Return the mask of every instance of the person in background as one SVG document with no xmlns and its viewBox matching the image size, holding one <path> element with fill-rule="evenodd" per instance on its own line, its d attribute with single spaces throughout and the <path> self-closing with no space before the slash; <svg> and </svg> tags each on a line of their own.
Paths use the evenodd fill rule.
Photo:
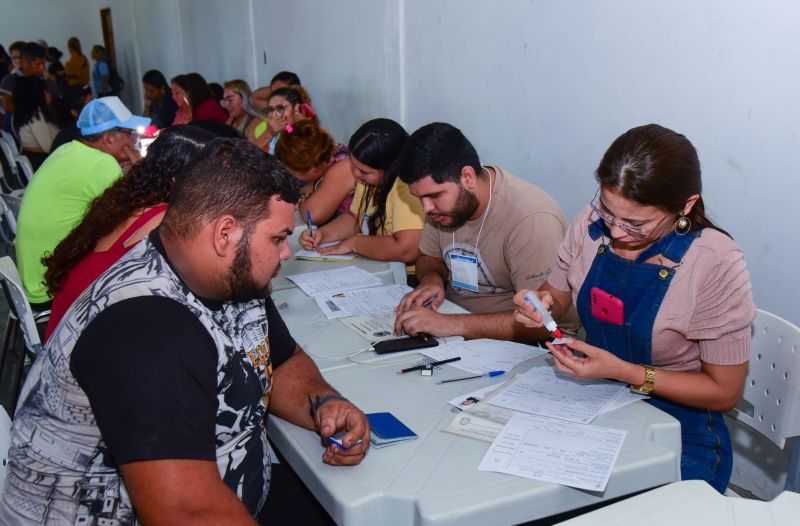
<svg viewBox="0 0 800 526">
<path fill-rule="evenodd" d="M 6 51 L 4 46 L 0 45 L 0 84 L 3 78 L 12 71 L 13 67 L 13 63 L 11 58 Z"/>
<path fill-rule="evenodd" d="M 34 169 L 38 169 L 50 152 L 54 140 L 59 131 L 51 104 L 52 100 L 48 91 L 44 80 L 35 76 L 22 76 L 15 81 L 14 100 L 15 109 L 12 122 L 12 126 L 15 136 L 19 139 L 21 152 L 29 158 Z"/>
<path fill-rule="evenodd" d="M 252 93 L 249 86 L 244 80 L 238 79 L 225 81 L 222 102 L 223 107 L 227 110 L 229 117 L 226 123 L 239 131 L 242 136 L 245 136 L 245 131 L 252 120 L 261 116 L 260 111 L 254 107 L 252 100 Z"/>
<path fill-rule="evenodd" d="M 98 98 L 114 94 L 110 82 L 111 71 L 106 50 L 103 46 L 95 45 L 92 49 L 91 55 L 95 63 L 92 72 L 92 81 L 95 92 Z"/>
<path fill-rule="evenodd" d="M 742 393 L 748 369 L 751 342 L 750 325 L 755 316 L 752 289 L 742 252 L 730 236 L 707 217 L 702 196 L 701 170 L 697 152 L 686 137 L 662 126 L 651 124 L 630 129 L 615 140 L 603 156 L 595 175 L 599 188 L 588 205 L 575 218 L 558 253 L 552 272 L 536 293 L 555 316 L 576 304 L 588 341 L 569 340 L 564 344 L 548 345 L 559 371 L 580 378 L 606 378 L 630 384 L 632 389 L 649 394 L 649 403 L 680 420 L 682 437 L 681 480 L 703 479 L 723 494 L 731 474 L 732 460 L 730 440 L 723 414 L 735 406 Z M 513 299 L 517 307 L 516 320 L 529 327 L 540 327 L 542 319 L 523 298 L 527 291 L 521 289 Z"/>
<path fill-rule="evenodd" d="M 466 339 L 489 338 L 529 343 L 550 339 L 545 329 L 528 329 L 515 322 L 513 296 L 516 290 L 537 287 L 544 282 L 552 266 L 567 227 L 567 221 L 555 200 L 543 190 L 495 165 L 482 165 L 474 147 L 458 128 L 446 123 L 431 123 L 413 132 L 393 167 L 412 194 L 419 199 L 427 215 L 416 264 L 419 285 L 402 299 L 397 308 L 395 335 L 428 333 L 437 336 L 462 336 Z M 567 334 L 577 331 L 577 317 L 573 310 L 557 320 Z M 471 314 L 443 314 L 437 310 L 446 298 L 467 310 Z"/>
<path fill-rule="evenodd" d="M 216 82 L 207 83 L 210 91 L 211 91 L 212 97 L 216 100 L 221 104 L 224 94 L 224 89 L 222 85 Z"/>
<path fill-rule="evenodd" d="M 4 78 L 0 82 L 0 93 L 4 110 L 3 127 L 5 131 L 12 132 L 12 127 L 11 122 L 14 110 L 13 99 L 14 84 L 17 77 L 23 75 L 21 67 L 21 51 L 26 42 L 21 41 L 16 41 L 11 44 L 9 48 L 9 53 L 12 68 Z"/>
<path fill-rule="evenodd" d="M 16 242 L 17 264 L 24 289 L 33 309 L 37 311 L 49 309 L 51 301 L 43 281 L 45 270 L 41 258 L 53 250 L 82 219 L 90 202 L 103 192 L 139 159 L 130 136 L 140 126 L 147 126 L 150 119 L 133 115 L 117 97 L 106 97 L 89 102 L 81 113 L 77 122 L 83 136 L 80 141 L 73 141 L 61 147 L 44 162 L 26 188 L 19 213 Z"/>
<path fill-rule="evenodd" d="M 67 81 L 70 103 L 74 102 L 81 95 L 77 93 L 82 87 L 90 84 L 90 68 L 89 61 L 86 56 L 82 53 L 80 40 L 76 37 L 71 37 L 68 41 L 67 47 L 70 57 L 64 65 L 64 75 Z"/>
<path fill-rule="evenodd" d="M 410 194 L 407 185 L 398 178 L 398 172 L 390 168 L 408 139 L 408 135 L 401 125 L 390 119 L 380 118 L 371 120 L 362 125 L 350 138 L 349 145 L 351 168 L 358 182 L 353 201 L 348 212 L 337 217 L 312 233 L 308 230 L 301 232 L 300 243 L 304 248 L 317 250 L 323 254 L 344 254 L 353 252 L 377 260 L 406 262 L 409 275 L 413 277 L 413 266 L 418 254 L 418 248 L 424 222 L 424 212 L 419 200 Z M 337 245 L 326 247 L 320 245 L 338 241 Z"/>
<path fill-rule="evenodd" d="M 151 118 L 152 125 L 159 129 L 165 128 L 169 126 L 174 122 L 178 107 L 171 93 L 167 93 L 169 88 L 166 80 L 163 74 L 157 70 L 149 70 L 142 77 L 144 96 L 144 108 L 143 115 Z"/>
<path fill-rule="evenodd" d="M 257 89 L 253 92 L 253 96 L 254 104 L 259 108 L 263 110 L 267 105 L 272 91 L 283 87 L 298 86 L 302 85 L 298 75 L 295 73 L 287 71 L 282 71 L 274 75 L 269 86 L 264 86 Z"/>
<path fill-rule="evenodd" d="M 371 436 L 367 416 L 326 382 L 315 364 L 293 339 L 270 296 L 271 281 L 291 252 L 287 238 L 295 226 L 294 215 L 300 184 L 272 157 L 242 139 L 214 139 L 177 176 L 162 224 L 93 283 L 67 312 L 34 363 L 23 387 L 11 432 L 7 469 L 0 497 L 0 524 L 222 524 L 255 526 L 273 481 L 265 425 L 271 414 L 315 433 L 321 441 L 340 430 L 345 449 L 332 444 L 319 447 L 321 461 L 332 466 L 356 465 L 364 459 Z"/>
<path fill-rule="evenodd" d="M 337 215 L 348 212 L 353 199 L 356 181 L 350 162 L 348 147 L 342 144 L 337 144 L 329 134 L 309 118 L 297 122 L 282 132 L 275 148 L 275 157 L 283 163 L 293 175 L 304 183 L 299 206 L 300 215 L 304 218 L 309 214 L 314 225 L 323 225 Z"/>
<path fill-rule="evenodd" d="M 162 221 L 177 174 L 216 135 L 191 125 L 180 125 L 164 130 L 149 147 L 146 157 L 92 201 L 80 223 L 42 261 L 46 268 L 44 277 L 49 293 L 53 298 L 52 309 L 45 335 L 45 341 L 58 324 L 66 311 L 80 294 L 101 274 L 117 261 Z"/>
<path fill-rule="evenodd" d="M 47 66 L 47 74 L 50 79 L 56 83 L 62 95 L 68 93 L 68 86 L 64 72 L 64 66 L 61 61 L 63 54 L 60 50 L 54 47 L 48 47 L 46 51 L 46 56 L 50 65 Z"/>
<path fill-rule="evenodd" d="M 273 154 L 281 132 L 299 120 L 311 119 L 319 126 L 319 120 L 316 113 L 311 106 L 311 99 L 307 92 L 300 86 L 294 86 L 290 88 L 286 87 L 278 88 L 270 95 L 268 104 L 265 109 L 266 117 L 252 121 L 246 131 L 245 136 L 251 142 Z"/>
<path fill-rule="evenodd" d="M 82 136 L 76 122 L 83 108 L 94 98 L 90 86 L 86 85 L 85 86 L 73 87 L 70 92 L 72 100 L 65 100 L 59 101 L 64 105 L 62 111 L 56 112 L 57 125 L 60 129 L 51 146 L 51 152 L 53 152 L 63 145 L 75 140 L 80 140 Z"/>
<path fill-rule="evenodd" d="M 229 117 L 218 101 L 214 98 L 204 78 L 199 73 L 189 73 L 184 75 L 179 75 L 172 79 L 172 90 L 173 98 L 178 106 L 178 111 L 172 124 L 183 124 L 195 120 L 215 120 L 224 124 Z"/>
</svg>

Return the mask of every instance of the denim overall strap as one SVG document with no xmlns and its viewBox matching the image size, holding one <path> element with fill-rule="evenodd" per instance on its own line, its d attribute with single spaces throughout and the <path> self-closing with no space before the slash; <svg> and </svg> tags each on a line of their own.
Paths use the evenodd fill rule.
<svg viewBox="0 0 800 526">
<path fill-rule="evenodd" d="M 702 231 L 695 231 L 682 236 L 671 232 L 655 242 L 634 261 L 628 260 L 613 253 L 609 245 L 604 242 L 599 246 L 591 267 L 577 297 L 577 309 L 586 332 L 588 343 L 606 350 L 631 363 L 652 364 L 652 338 L 655 319 L 674 275 L 688 249 Z M 683 479 L 703 479 L 722 492 L 730 478 L 731 459 L 728 433 L 720 413 L 688 407 L 654 396 L 650 401 L 653 405 L 673 416 L 681 422 L 683 449 L 681 461 Z M 620 325 L 598 320 L 591 312 L 591 290 L 594 286 L 622 300 L 624 307 L 624 323 Z M 593 239 L 603 236 L 610 238 L 609 229 L 601 219 L 589 225 L 588 232 Z M 656 255 L 662 255 L 675 264 L 671 267 L 645 262 Z"/>
</svg>

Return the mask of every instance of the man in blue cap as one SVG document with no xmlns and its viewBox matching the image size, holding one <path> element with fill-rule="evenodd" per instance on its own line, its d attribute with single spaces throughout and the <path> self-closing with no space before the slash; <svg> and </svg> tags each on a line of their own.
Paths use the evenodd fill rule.
<svg viewBox="0 0 800 526">
<path fill-rule="evenodd" d="M 122 173 L 139 159 L 130 136 L 134 131 L 149 124 L 151 119 L 133 115 L 117 96 L 95 99 L 85 106 L 76 123 L 83 137 L 60 147 L 49 156 L 35 174 L 25 191 L 19 215 L 16 243 L 17 264 L 26 294 L 34 310 L 39 311 L 49 309 L 51 299 L 44 284 L 45 268 L 40 261 L 44 254 L 53 250 L 57 245 L 81 220 L 89 203 L 108 188 Z"/>
</svg>

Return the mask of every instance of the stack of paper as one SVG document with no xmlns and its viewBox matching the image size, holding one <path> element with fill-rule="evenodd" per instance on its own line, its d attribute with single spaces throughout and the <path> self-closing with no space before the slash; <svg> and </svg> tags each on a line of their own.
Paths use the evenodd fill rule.
<svg viewBox="0 0 800 526">
<path fill-rule="evenodd" d="M 532 358 L 545 354 L 549 351 L 544 348 L 506 341 L 489 339 L 476 339 L 420 350 L 421 353 L 435 360 L 442 360 L 453 357 L 460 356 L 462 359 L 449 365 L 474 374 L 485 374 L 491 371 L 501 370 L 508 372 L 517 365 Z"/>
<path fill-rule="evenodd" d="M 342 261 L 352 261 L 358 257 L 357 253 L 351 252 L 346 254 L 336 255 L 324 255 L 315 250 L 306 250 L 302 249 L 295 252 L 295 258 L 300 260 L 323 261 L 331 262 Z M 320 245 L 323 247 L 333 246 L 339 243 L 337 241 L 333 243 L 327 243 Z"/>
<path fill-rule="evenodd" d="M 387 285 L 378 287 L 332 292 L 313 296 L 314 300 L 328 319 L 333 319 L 352 316 L 392 312 L 399 303 L 403 296 L 413 289 L 405 285 Z"/>
<path fill-rule="evenodd" d="M 349 266 L 344 268 L 290 275 L 286 277 L 294 283 L 309 296 L 314 296 L 331 292 L 337 292 L 377 286 L 383 283 L 379 278 L 367 271 L 354 266 Z"/>
</svg>

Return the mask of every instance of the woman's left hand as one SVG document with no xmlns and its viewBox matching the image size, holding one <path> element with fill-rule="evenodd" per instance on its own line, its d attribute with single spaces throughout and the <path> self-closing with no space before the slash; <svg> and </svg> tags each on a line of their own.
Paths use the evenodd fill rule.
<svg viewBox="0 0 800 526">
<path fill-rule="evenodd" d="M 555 345 L 549 342 L 546 345 L 555 359 L 556 368 L 561 372 L 580 378 L 590 379 L 597 378 L 605 378 L 619 380 L 629 362 L 622 360 L 615 355 L 608 351 L 588 344 L 576 339 L 570 339 L 564 344 Z M 573 354 L 572 350 L 581 352 L 586 356 L 580 357 Z"/>
<path fill-rule="evenodd" d="M 318 250 L 319 253 L 323 255 L 340 255 L 352 253 L 354 252 L 355 240 L 355 236 L 350 236 L 352 237 L 346 239 L 335 245 L 324 247 L 320 247 Z"/>
</svg>

